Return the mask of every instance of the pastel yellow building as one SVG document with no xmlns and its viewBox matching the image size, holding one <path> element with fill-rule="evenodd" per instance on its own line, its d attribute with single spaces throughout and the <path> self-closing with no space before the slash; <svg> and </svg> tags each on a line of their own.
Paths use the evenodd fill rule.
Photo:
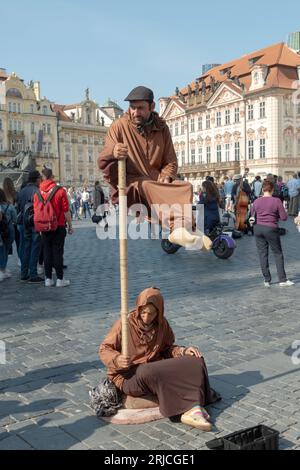
<svg viewBox="0 0 300 470">
<path fill-rule="evenodd" d="M 87 88 L 85 99 L 80 103 L 68 105 L 60 105 L 56 104 L 54 108 L 57 113 L 59 142 L 60 168 L 61 181 L 68 186 L 81 186 L 86 185 L 91 187 L 97 179 L 105 185 L 103 180 L 102 173 L 98 168 L 97 161 L 100 152 L 103 146 L 107 130 L 113 121 L 117 116 L 122 114 L 122 111 L 116 103 L 109 101 L 111 112 L 115 106 L 115 113 L 107 112 L 107 107 L 105 110 L 89 97 L 89 91 Z"/>
<path fill-rule="evenodd" d="M 39 82 L 32 82 L 25 84 L 23 80 L 14 73 L 7 75 L 5 69 L 0 69 L 0 160 L 3 164 L 7 164 L 18 152 L 31 150 L 36 160 L 37 169 L 41 170 L 44 166 L 51 167 L 55 175 L 59 175 L 59 161 L 57 131 L 57 120 L 56 113 L 53 109 L 52 104 L 47 98 L 41 96 Z"/>
</svg>

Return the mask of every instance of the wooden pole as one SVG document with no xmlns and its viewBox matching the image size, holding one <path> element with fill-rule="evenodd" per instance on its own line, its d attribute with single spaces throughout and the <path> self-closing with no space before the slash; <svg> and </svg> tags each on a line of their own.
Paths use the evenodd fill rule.
<svg viewBox="0 0 300 470">
<path fill-rule="evenodd" d="M 122 353 L 125 357 L 129 355 L 128 348 L 128 293 L 127 250 L 127 207 L 126 184 L 126 159 L 121 159 L 118 163 L 118 175 L 119 207 L 119 235 L 120 257 L 120 279 L 121 301 L 121 310 L 122 332 Z"/>
</svg>

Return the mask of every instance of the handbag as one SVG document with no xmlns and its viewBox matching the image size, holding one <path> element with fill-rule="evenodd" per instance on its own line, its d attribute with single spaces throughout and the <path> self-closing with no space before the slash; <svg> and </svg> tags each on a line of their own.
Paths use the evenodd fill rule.
<svg viewBox="0 0 300 470">
<path fill-rule="evenodd" d="M 103 218 L 103 216 L 99 215 L 98 216 L 95 212 L 95 214 L 93 214 L 92 218 L 92 222 L 98 224 Z"/>
</svg>

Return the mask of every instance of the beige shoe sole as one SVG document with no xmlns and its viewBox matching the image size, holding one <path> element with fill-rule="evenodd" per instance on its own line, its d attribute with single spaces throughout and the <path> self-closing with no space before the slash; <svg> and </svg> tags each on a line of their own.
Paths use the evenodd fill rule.
<svg viewBox="0 0 300 470">
<path fill-rule="evenodd" d="M 210 251 L 212 247 L 213 243 L 210 238 L 205 235 L 203 235 L 203 245 L 202 250 L 205 251 Z"/>
<path fill-rule="evenodd" d="M 195 249 L 202 249 L 203 243 L 203 237 L 201 232 L 198 233 L 200 234 L 192 233 L 188 232 L 188 230 L 182 227 L 183 228 L 178 228 L 173 231 L 169 236 L 168 239 L 171 243 L 186 247 L 186 248 Z"/>
<path fill-rule="evenodd" d="M 210 432 L 212 429 L 212 425 L 202 417 L 196 416 L 191 415 L 193 414 L 187 415 L 183 414 L 181 417 L 181 422 L 184 424 L 189 425 L 196 428 L 206 432 Z"/>
</svg>

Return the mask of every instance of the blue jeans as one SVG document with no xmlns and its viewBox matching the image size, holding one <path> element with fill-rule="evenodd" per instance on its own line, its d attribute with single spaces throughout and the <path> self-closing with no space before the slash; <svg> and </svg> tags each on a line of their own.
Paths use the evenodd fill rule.
<svg viewBox="0 0 300 470">
<path fill-rule="evenodd" d="M 78 218 L 78 215 L 77 204 L 78 203 L 74 202 L 71 205 L 71 207 L 72 219 L 73 217 L 76 218 L 74 217 Z"/>
<path fill-rule="evenodd" d="M 3 241 L 0 235 L 0 268 L 1 270 L 5 270 L 7 265 L 9 252 L 11 248 L 12 244 L 14 240 L 14 230 L 12 225 L 9 229 L 10 237 L 7 241 Z"/>
<path fill-rule="evenodd" d="M 39 257 L 41 245 L 41 235 L 32 228 L 24 230 L 24 228 L 22 225 L 24 236 L 24 245 L 23 252 L 21 247 L 22 243 L 22 236 L 20 231 L 20 240 L 21 278 L 26 278 L 29 273 L 30 278 L 37 277 L 37 265 Z"/>
<path fill-rule="evenodd" d="M 83 202 L 83 206 L 84 216 L 86 219 L 86 213 L 87 211 L 91 219 L 90 207 L 89 209 L 89 203 L 87 202 Z"/>
</svg>

